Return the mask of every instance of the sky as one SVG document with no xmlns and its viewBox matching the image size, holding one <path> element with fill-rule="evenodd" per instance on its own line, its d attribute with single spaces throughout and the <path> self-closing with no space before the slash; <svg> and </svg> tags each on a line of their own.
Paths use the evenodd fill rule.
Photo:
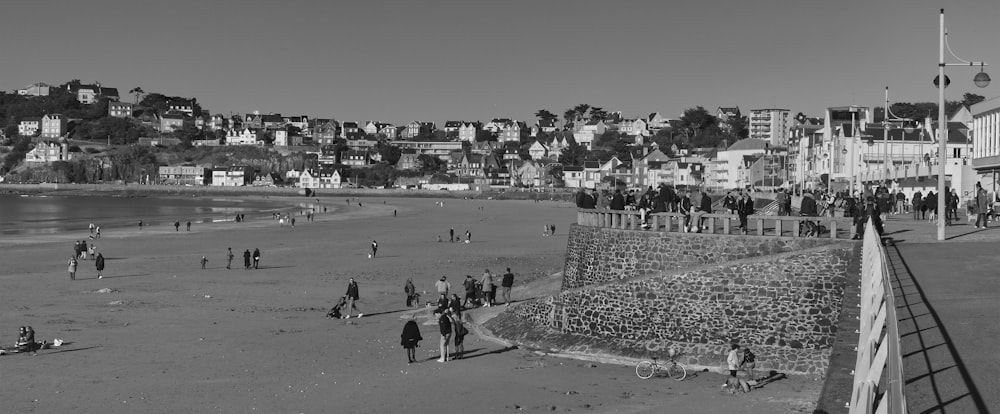
<svg viewBox="0 0 1000 414">
<path fill-rule="evenodd" d="M 193 1 L 34 0 L 4 3 L 0 34 L 0 90 L 13 91 L 35 82 L 59 84 L 75 79 L 119 88 L 123 100 L 133 100 L 126 92 L 135 87 L 172 96 L 194 97 L 213 113 L 275 113 L 401 124 L 411 121 L 482 120 L 505 116 L 533 123 L 536 110 L 546 109 L 558 115 L 581 102 L 636 118 L 654 112 L 676 118 L 687 108 L 702 106 L 714 112 L 717 107 L 781 108 L 820 117 L 827 106 L 882 105 L 886 85 L 892 102 L 937 101 L 932 79 L 937 75 L 939 11 L 944 6 L 951 48 L 961 59 L 991 62 L 996 66 L 984 68 L 997 82 L 982 90 L 970 82 L 979 68 L 949 67 L 948 100 L 970 91 L 991 98 L 1000 95 L 1000 1 L 992 0 L 775 0 L 627 1 L 555 0 L 455 1 L 205 0 Z"/>
</svg>

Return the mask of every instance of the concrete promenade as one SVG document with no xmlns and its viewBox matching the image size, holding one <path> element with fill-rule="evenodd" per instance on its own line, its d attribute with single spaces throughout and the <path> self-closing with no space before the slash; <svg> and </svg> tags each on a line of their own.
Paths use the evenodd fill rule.
<svg viewBox="0 0 1000 414">
<path fill-rule="evenodd" d="M 1000 223 L 990 223 L 999 227 L 986 230 L 976 229 L 973 222 L 968 222 L 964 213 L 959 213 L 960 221 L 946 229 L 947 242 L 936 242 L 936 225 L 923 221 L 914 221 L 910 215 L 890 216 L 886 223 L 886 235 L 894 240 L 887 244 L 888 268 L 892 273 L 902 347 L 906 397 L 909 413 L 1000 413 L 1000 298 Z"/>
</svg>

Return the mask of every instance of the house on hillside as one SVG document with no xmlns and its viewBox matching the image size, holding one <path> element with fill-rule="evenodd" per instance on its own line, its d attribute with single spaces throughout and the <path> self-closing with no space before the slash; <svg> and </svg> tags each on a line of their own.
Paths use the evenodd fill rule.
<svg viewBox="0 0 1000 414">
<path fill-rule="evenodd" d="M 313 141 L 320 145 L 333 145 L 339 137 L 340 133 L 340 124 L 334 120 L 317 120 L 317 124 L 314 128 L 313 133 Z"/>
<path fill-rule="evenodd" d="M 576 143 L 583 146 L 589 150 L 592 150 L 592 143 L 595 138 L 602 135 L 606 132 L 607 128 L 603 120 L 592 120 L 587 122 L 580 127 L 579 131 L 575 132 L 573 136 Z"/>
<path fill-rule="evenodd" d="M 636 118 L 638 119 L 623 119 L 618 124 L 618 131 L 624 135 L 644 137 L 650 135 L 646 123 L 643 119 Z"/>
<path fill-rule="evenodd" d="M 92 85 L 81 84 L 78 82 L 74 82 L 66 85 L 66 89 L 75 96 L 80 103 L 87 104 L 91 104 L 96 102 L 101 98 L 106 98 L 112 101 L 119 101 L 119 93 L 117 88 L 113 88 L 103 87 L 99 82 Z"/>
<path fill-rule="evenodd" d="M 195 112 L 196 105 L 197 107 L 196 99 L 176 99 L 168 101 L 168 111 L 178 112 L 185 114 L 189 116 L 194 116 L 196 111 Z"/>
<path fill-rule="evenodd" d="M 67 133 L 67 118 L 61 114 L 45 114 L 41 120 L 41 126 L 42 130 L 41 135 L 42 138 L 58 138 Z"/>
<path fill-rule="evenodd" d="M 510 121 L 502 126 L 498 134 L 498 141 L 503 142 L 519 142 L 522 138 L 527 136 L 528 130 L 524 122 L 518 121 Z"/>
<path fill-rule="evenodd" d="M 44 96 L 48 96 L 50 92 L 51 85 L 39 82 L 27 86 L 27 87 L 17 90 L 18 95 L 25 96 L 33 97 Z"/>
<path fill-rule="evenodd" d="M 185 124 L 191 119 L 185 114 L 181 112 L 172 111 L 168 111 L 161 116 L 160 121 L 161 119 L 160 131 L 167 133 L 184 128 Z"/>
<path fill-rule="evenodd" d="M 343 153 L 341 157 L 341 164 L 349 166 L 366 166 L 372 164 L 372 161 L 367 151 L 359 150 L 350 150 Z"/>
<path fill-rule="evenodd" d="M 497 134 L 502 130 L 503 126 L 513 121 L 508 118 L 494 118 L 489 122 L 483 125 L 482 129 Z"/>
<path fill-rule="evenodd" d="M 71 161 L 72 155 L 68 150 L 68 146 L 64 138 L 58 142 L 50 141 L 39 142 L 32 150 L 25 154 L 25 162 L 28 166 L 47 164 L 56 161 Z"/>
<path fill-rule="evenodd" d="M 660 130 L 670 127 L 670 119 L 663 117 L 659 112 L 655 112 L 648 115 L 646 120 L 647 128 L 650 132 L 654 134 Z"/>
<path fill-rule="evenodd" d="M 529 147 L 528 152 L 532 160 L 539 160 L 545 158 L 549 156 L 549 148 L 543 144 L 539 141 L 536 141 Z"/>
<path fill-rule="evenodd" d="M 403 152 L 400 157 L 396 164 L 396 168 L 400 170 L 416 170 L 421 168 L 422 164 L 419 160 L 419 156 L 416 152 L 412 150 L 408 152 Z"/>
<path fill-rule="evenodd" d="M 459 126 L 458 131 L 458 137 L 459 141 L 463 141 L 468 142 L 475 143 L 476 137 L 481 129 L 481 125 L 477 122 L 465 122 Z"/>
<path fill-rule="evenodd" d="M 227 130 L 225 141 L 227 145 L 263 145 L 263 141 L 259 141 L 257 131 L 249 128 L 245 128 L 241 130 L 233 129 Z"/>
<path fill-rule="evenodd" d="M 123 102 L 108 102 L 108 116 L 118 118 L 131 118 L 133 113 L 134 107 L 135 106 L 133 103 Z"/>
<path fill-rule="evenodd" d="M 41 129 L 41 118 L 35 117 L 28 117 L 21 120 L 18 125 L 18 135 L 23 136 L 32 136 Z"/>
</svg>

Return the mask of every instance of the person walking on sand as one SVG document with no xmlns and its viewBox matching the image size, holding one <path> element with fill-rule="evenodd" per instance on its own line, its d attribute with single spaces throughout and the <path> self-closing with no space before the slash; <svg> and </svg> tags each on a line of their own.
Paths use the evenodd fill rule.
<svg viewBox="0 0 1000 414">
<path fill-rule="evenodd" d="M 251 265 L 251 255 L 250 251 L 247 249 L 243 252 L 245 270 L 246 270 L 250 269 Z"/>
<path fill-rule="evenodd" d="M 96 238 L 100 239 L 99 238 L 101 237 L 101 233 L 100 226 L 97 226 L 96 229 Z"/>
<path fill-rule="evenodd" d="M 186 230 L 189 232 L 191 229 L 191 224 L 193 224 L 189 221 L 187 221 L 186 224 Z"/>
<path fill-rule="evenodd" d="M 452 227 L 449 232 L 450 236 L 450 242 L 454 242 L 454 228 Z"/>
<path fill-rule="evenodd" d="M 259 268 L 259 263 L 261 255 L 261 254 L 258 248 L 255 248 L 252 258 L 253 258 L 253 266 L 254 270 Z"/>
<path fill-rule="evenodd" d="M 143 226 L 143 221 L 140 219 L 138 223 L 138 226 L 139 230 L 142 230 Z"/>
<path fill-rule="evenodd" d="M 465 243 L 471 243 L 471 231 L 467 230 L 465 233 L 466 239 Z"/>
<path fill-rule="evenodd" d="M 180 225 L 179 221 L 175 221 L 174 225 L 175 227 L 175 232 L 179 232 L 179 229 Z"/>
<path fill-rule="evenodd" d="M 234 260 L 234 255 L 231 249 L 231 247 L 227 248 L 227 254 L 226 256 L 227 260 L 227 264 L 226 268 L 231 270 L 231 265 L 233 258 Z"/>
<path fill-rule="evenodd" d="M 485 269 L 484 273 L 481 279 L 482 289 L 486 303 L 485 306 L 488 307 L 492 306 L 495 298 L 494 291 L 493 276 L 489 269 Z"/>
<path fill-rule="evenodd" d="M 68 262 L 68 269 L 69 275 L 71 280 L 75 280 L 75 275 L 77 270 L 78 264 L 76 257 L 71 257 Z"/>
<path fill-rule="evenodd" d="M 208 261 L 207 257 L 203 255 L 200 261 L 201 263 L 201 269 L 204 270 L 206 269 L 206 265 Z"/>
<path fill-rule="evenodd" d="M 102 253 L 98 253 L 95 262 L 96 269 L 98 274 L 98 279 L 102 279 L 103 277 L 103 271 L 105 268 L 105 259 Z"/>
<path fill-rule="evenodd" d="M 358 285 L 354 278 L 350 278 L 347 289 L 346 296 L 348 302 L 347 309 L 347 314 L 345 319 L 349 319 L 353 311 L 358 310 L 358 318 L 361 318 L 363 315 L 357 307 L 356 303 L 359 299 L 359 290 Z"/>
<path fill-rule="evenodd" d="M 509 267 L 506 269 L 506 273 L 502 277 L 502 281 L 501 285 L 502 289 L 502 296 L 505 302 L 504 303 L 509 307 L 511 300 L 510 295 L 514 280 L 514 275 Z"/>
<path fill-rule="evenodd" d="M 401 336 L 401 345 L 405 350 L 408 359 L 408 363 L 416 362 L 415 348 L 419 346 L 419 342 L 423 339 L 420 333 L 419 327 L 415 320 L 411 319 L 405 323 L 403 329 Z"/>
<path fill-rule="evenodd" d="M 89 230 L 91 234 L 94 234 L 95 230 L 95 225 L 92 221 L 89 225 Z"/>
<path fill-rule="evenodd" d="M 448 361 L 448 348 L 452 331 L 452 324 L 451 319 L 449 316 L 450 311 L 446 309 L 439 313 L 440 315 L 438 321 L 440 335 L 440 357 L 437 361 L 442 363 Z"/>
<path fill-rule="evenodd" d="M 375 258 L 377 253 L 378 248 L 378 244 L 377 241 L 373 240 L 371 246 L 371 258 Z"/>
<path fill-rule="evenodd" d="M 404 291 L 406 295 L 406 307 L 414 307 L 414 300 L 416 295 L 416 291 L 415 286 L 412 281 L 412 278 L 407 278 L 406 282 L 404 286 Z"/>
</svg>

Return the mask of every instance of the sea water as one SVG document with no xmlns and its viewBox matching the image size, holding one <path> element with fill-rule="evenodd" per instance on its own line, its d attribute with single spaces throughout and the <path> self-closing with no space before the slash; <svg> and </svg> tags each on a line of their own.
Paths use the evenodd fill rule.
<svg viewBox="0 0 1000 414">
<path fill-rule="evenodd" d="M 138 225 L 140 219 L 144 225 L 159 226 L 180 222 L 183 226 L 188 222 L 197 223 L 233 221 L 237 214 L 246 214 L 248 219 L 264 216 L 269 218 L 272 212 L 284 211 L 292 208 L 289 204 L 261 199 L 251 199 L 216 197 L 115 197 L 93 196 L 34 196 L 0 195 L 0 235 L 54 234 L 66 231 L 86 231 L 90 223 L 105 229 Z"/>
</svg>

